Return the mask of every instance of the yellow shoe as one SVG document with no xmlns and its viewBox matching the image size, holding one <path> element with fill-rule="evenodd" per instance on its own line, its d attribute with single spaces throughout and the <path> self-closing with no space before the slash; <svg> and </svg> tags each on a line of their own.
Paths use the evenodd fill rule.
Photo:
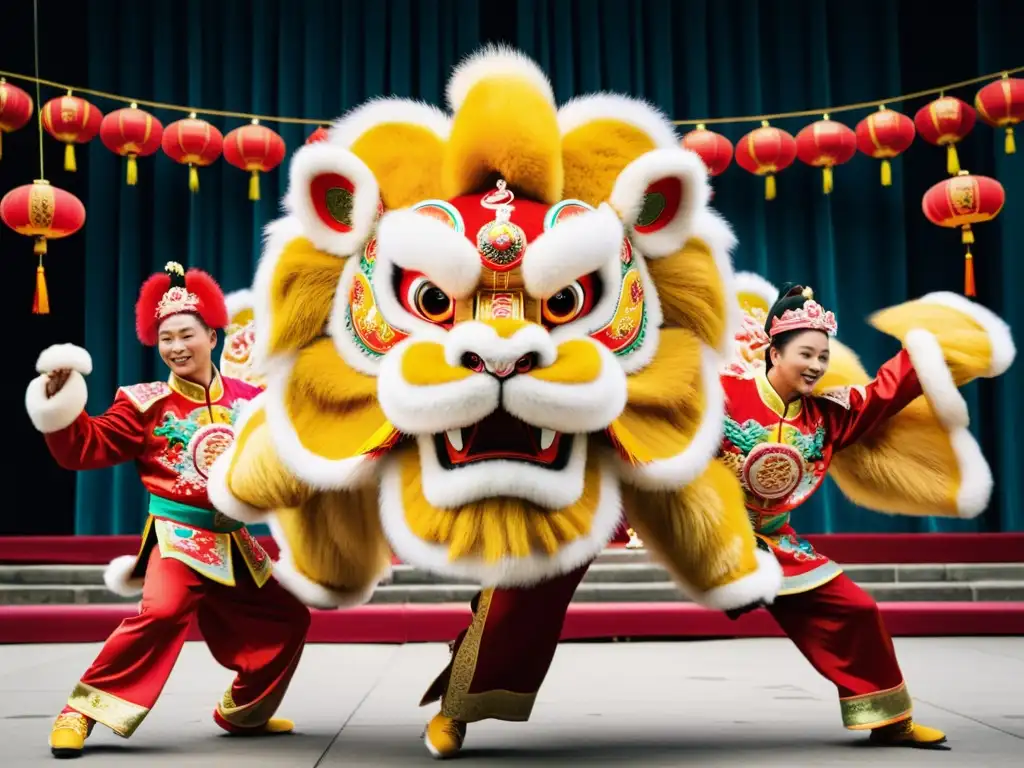
<svg viewBox="0 0 1024 768">
<path fill-rule="evenodd" d="M 881 746 L 901 746 L 925 749 L 948 748 L 942 746 L 947 740 L 945 734 L 939 730 L 918 724 L 911 719 L 907 719 L 900 722 L 871 730 L 870 743 Z"/>
<path fill-rule="evenodd" d="M 291 733 L 294 729 L 294 722 L 288 719 L 282 718 L 272 718 L 264 725 L 263 730 L 268 734 L 274 734 Z"/>
<path fill-rule="evenodd" d="M 261 726 L 253 727 L 243 727 L 235 725 L 226 720 L 217 709 L 213 714 L 215 723 L 232 736 L 253 737 L 286 734 L 294 731 L 294 722 L 284 718 L 272 718 Z"/>
<path fill-rule="evenodd" d="M 63 712 L 56 719 L 53 725 L 49 739 L 49 744 L 53 757 L 60 759 L 78 758 L 82 753 L 85 741 L 91 730 L 91 724 L 85 716 L 76 712 Z"/>
<path fill-rule="evenodd" d="M 424 742 L 430 754 L 437 759 L 445 759 L 455 756 L 462 748 L 466 733 L 466 724 L 438 713 L 426 726 L 424 733 Z"/>
</svg>

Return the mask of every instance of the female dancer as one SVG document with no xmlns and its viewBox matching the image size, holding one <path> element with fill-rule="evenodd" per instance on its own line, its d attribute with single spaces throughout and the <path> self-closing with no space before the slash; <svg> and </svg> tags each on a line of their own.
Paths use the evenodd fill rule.
<svg viewBox="0 0 1024 768">
<path fill-rule="evenodd" d="M 28 384 L 25 406 L 59 465 L 70 470 L 101 469 L 134 460 L 151 499 L 139 554 L 113 560 L 104 577 L 109 589 L 125 596 L 142 592 L 140 613 L 122 621 L 76 686 L 52 728 L 49 747 L 56 758 L 78 757 L 96 721 L 127 738 L 137 729 L 156 702 L 186 640 L 194 616 L 214 657 L 237 676 L 214 709 L 214 721 L 230 734 L 247 735 L 288 732 L 294 727 L 289 720 L 271 718 L 283 697 L 300 658 L 310 620 L 309 610 L 271 577 L 271 559 L 243 525 L 215 511 L 207 498 L 206 480 L 210 464 L 234 439 L 232 426 L 243 406 L 262 391 L 244 382 L 221 376 L 211 359 L 218 331 L 229 324 L 225 298 L 209 274 L 172 263 L 144 283 L 136 307 L 136 330 L 143 345 L 156 346 L 170 371 L 169 380 L 120 387 L 111 407 L 102 416 L 90 417 L 85 411 L 87 393 L 84 375 L 92 371 L 87 350 L 68 344 L 52 346 L 42 353 L 36 366 L 41 375 Z"/>
</svg>

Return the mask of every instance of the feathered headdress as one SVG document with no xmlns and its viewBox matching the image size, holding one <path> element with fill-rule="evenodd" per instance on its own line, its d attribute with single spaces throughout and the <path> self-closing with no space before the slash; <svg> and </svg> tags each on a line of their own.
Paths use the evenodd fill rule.
<svg viewBox="0 0 1024 768">
<path fill-rule="evenodd" d="M 206 272 L 196 269 L 185 271 L 181 264 L 169 261 L 163 271 L 153 275 L 142 284 L 136 306 L 136 331 L 140 342 L 148 347 L 157 344 L 160 323 L 170 316 L 183 313 L 193 313 L 200 317 L 208 327 L 219 330 L 225 328 L 229 321 L 224 295 L 216 281 Z"/>
</svg>

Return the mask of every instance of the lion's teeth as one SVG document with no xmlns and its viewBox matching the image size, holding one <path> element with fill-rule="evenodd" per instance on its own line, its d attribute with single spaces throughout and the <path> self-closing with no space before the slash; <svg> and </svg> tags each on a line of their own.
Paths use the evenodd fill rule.
<svg viewBox="0 0 1024 768">
<path fill-rule="evenodd" d="M 555 431 L 548 429 L 542 429 L 540 436 L 540 446 L 541 450 L 547 450 L 553 443 L 556 435 Z"/>
<path fill-rule="evenodd" d="M 454 449 L 458 451 L 463 451 L 462 429 L 453 429 L 446 432 L 447 439 Z"/>
</svg>

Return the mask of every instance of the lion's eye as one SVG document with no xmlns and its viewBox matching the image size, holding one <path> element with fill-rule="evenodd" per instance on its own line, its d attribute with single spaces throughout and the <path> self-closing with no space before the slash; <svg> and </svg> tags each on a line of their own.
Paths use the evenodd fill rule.
<svg viewBox="0 0 1024 768">
<path fill-rule="evenodd" d="M 398 294 L 405 309 L 415 315 L 429 322 L 443 325 L 451 323 L 454 317 L 455 307 L 455 301 L 435 284 L 424 276 L 416 273 L 406 272 L 401 276 Z"/>
<path fill-rule="evenodd" d="M 598 299 L 599 287 L 599 281 L 596 275 L 587 275 L 560 290 L 542 302 L 542 314 L 544 322 L 549 325 L 556 326 L 567 324 L 591 311 Z"/>
</svg>

